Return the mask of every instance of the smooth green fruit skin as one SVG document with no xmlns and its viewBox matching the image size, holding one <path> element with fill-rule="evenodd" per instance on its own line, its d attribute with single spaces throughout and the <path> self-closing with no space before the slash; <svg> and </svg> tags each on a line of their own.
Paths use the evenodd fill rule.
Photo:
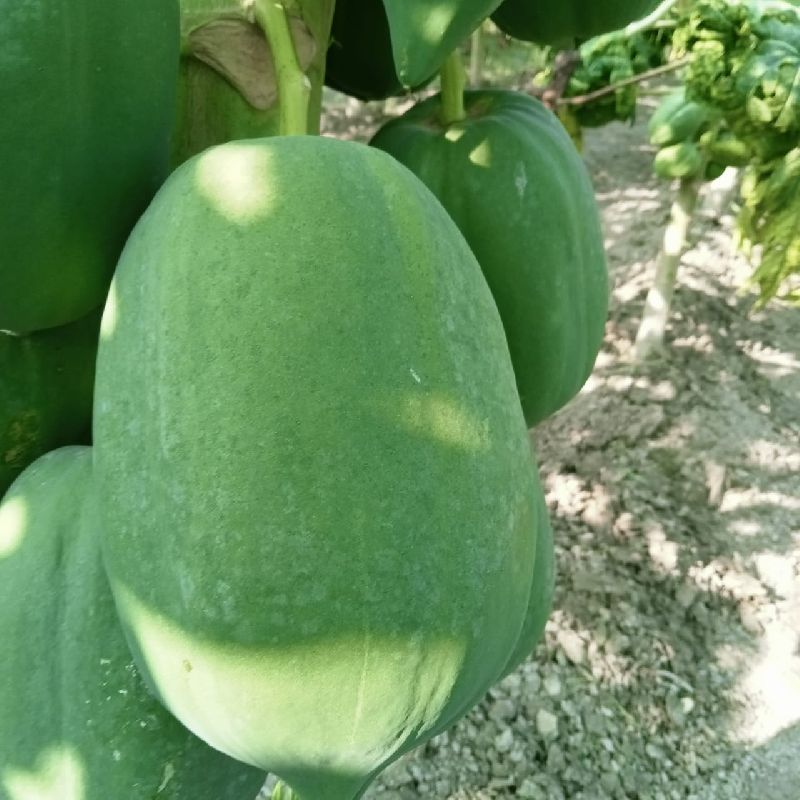
<svg viewBox="0 0 800 800">
<path fill-rule="evenodd" d="M 496 301 L 505 329 L 527 425 L 533 426 L 562 407 L 581 389 L 592 369 L 602 341 L 608 301 L 608 280 L 602 232 L 594 193 L 586 168 L 560 121 L 537 100 L 518 93 L 492 90 L 465 93 L 466 120 L 444 127 L 439 122 L 440 96 L 428 99 L 380 129 L 370 144 L 386 151 L 410 168 L 437 196 L 465 236 L 479 262 Z"/>
<path fill-rule="evenodd" d="M 23 469 L 47 451 L 63 445 L 89 443 L 93 397 L 94 373 L 100 317 L 99 309 L 78 322 L 24 336 L 0 332 L 0 497 Z"/>
<path fill-rule="evenodd" d="M 555 561 L 552 530 L 547 506 L 541 485 L 537 482 L 535 487 L 538 516 L 536 547 L 534 573 L 525 621 L 517 645 L 509 658 L 503 673 L 507 675 L 512 672 L 529 657 L 543 634 L 552 606 L 555 583 Z"/>
<path fill-rule="evenodd" d="M 583 40 L 604 33 L 619 29 L 631 22 L 644 17 L 658 5 L 661 0 L 560 0 L 556 2 L 546 2 L 542 0 L 505 0 L 493 14 L 492 19 L 502 31 L 515 38 L 545 44 L 565 44 L 577 38 Z"/>
<path fill-rule="evenodd" d="M 703 158 L 697 146 L 691 142 L 681 142 L 681 143 L 668 146 L 661 149 L 656 153 L 654 160 L 654 170 L 657 176 L 665 179 L 690 178 L 699 174 L 703 169 Z"/>
<path fill-rule="evenodd" d="M 747 166 L 754 158 L 754 154 L 746 142 L 740 139 L 730 132 L 722 132 L 708 145 L 707 150 L 710 158 L 721 165 L 738 167 Z"/>
<path fill-rule="evenodd" d="M 0 800 L 194 800 L 246 800 L 255 796 L 265 775 L 219 754 L 189 733 L 148 693 L 133 664 L 119 623 L 103 565 L 90 497 L 92 455 L 90 447 L 67 447 L 47 454 L 30 466 L 16 481 L 0 504 L 0 639 L 3 643 L 0 677 Z"/>
<path fill-rule="evenodd" d="M 698 138 L 703 127 L 709 122 L 711 115 L 709 109 L 696 102 L 685 99 L 685 89 L 681 88 L 666 97 L 661 103 L 651 117 L 648 124 L 649 141 L 653 145 L 659 147 L 694 141 Z"/>
<path fill-rule="evenodd" d="M 4 43 L 0 67 L 4 114 L 0 115 L 0 148 L 3 176 L 0 185 L 0 329 L 22 333 L 62 325 L 82 317 L 103 303 L 112 272 L 126 237 L 167 172 L 168 137 L 173 119 L 179 44 L 177 0 L 0 0 L 0 42 Z"/>
<path fill-rule="evenodd" d="M 168 180 L 129 238 L 110 293 L 101 336 L 95 406 L 96 475 L 105 535 L 104 551 L 118 607 L 138 660 L 161 699 L 187 726 L 223 752 L 278 774 L 302 796 L 340 800 L 361 796 L 372 774 L 467 711 L 500 675 L 517 645 L 529 603 L 537 532 L 536 477 L 501 321 L 478 264 L 451 219 L 421 182 L 388 155 L 362 145 L 318 137 L 277 137 L 217 146 L 183 165 Z"/>
</svg>

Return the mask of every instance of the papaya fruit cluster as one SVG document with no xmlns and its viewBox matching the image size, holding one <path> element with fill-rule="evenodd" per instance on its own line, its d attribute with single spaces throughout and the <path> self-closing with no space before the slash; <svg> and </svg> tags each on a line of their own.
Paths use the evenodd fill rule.
<svg viewBox="0 0 800 800">
<path fill-rule="evenodd" d="M 143 0 L 134 7 L 119 0 L 36 0 L 0 16 L 0 40 L 16 45 L 0 76 L 18 89 L 22 117 L 0 122 L 2 156 L 10 174 L 0 226 L 5 261 L 0 265 L 1 415 L 5 492 L 0 510 L 0 798 L 222 800 L 254 797 L 267 771 L 276 773 L 304 799 L 356 800 L 391 761 L 453 724 L 532 651 L 549 615 L 554 576 L 552 532 L 527 430 L 566 404 L 587 380 L 602 339 L 609 290 L 598 211 L 584 165 L 559 121 L 536 100 L 507 92 L 467 92 L 459 120 L 449 120 L 442 96 L 432 97 L 380 130 L 370 145 L 313 136 L 283 136 L 265 94 L 256 93 L 217 39 L 252 42 L 252 20 L 231 14 L 208 20 L 209 3 L 186 1 L 181 41 L 176 3 Z M 375 92 L 423 83 L 494 6 L 485 0 L 460 3 L 443 30 L 418 0 L 386 1 L 378 38 L 357 59 L 377 58 L 394 75 Z M 293 56 L 320 96 L 325 58 L 340 58 L 329 41 L 335 8 L 308 2 L 284 20 Z M 39 49 L 64 62 L 58 91 L 29 55 Z M 189 102 L 204 85 L 210 99 L 238 90 L 237 101 Z M 212 78 L 186 63 L 203 52 L 218 74 Z M 283 75 L 280 51 L 267 30 L 273 74 Z M 208 137 L 227 140 L 187 158 Z M 64 147 L 47 164 L 48 146 L 56 138 Z M 360 4 L 342 1 L 338 14 L 354 14 Z M 172 160 L 183 162 L 167 177 L 171 132 Z M 51 35 L 37 22 L 57 16 Z M 306 59 L 298 42 L 311 36 Z"/>
<path fill-rule="evenodd" d="M 723 118 L 716 109 L 687 98 L 685 87 L 680 87 L 665 97 L 650 119 L 648 126 L 650 143 L 658 148 L 653 163 L 655 174 L 664 179 L 691 179 L 712 180 L 720 175 L 727 166 L 744 166 L 752 159 L 751 149 L 727 127 Z"/>
</svg>

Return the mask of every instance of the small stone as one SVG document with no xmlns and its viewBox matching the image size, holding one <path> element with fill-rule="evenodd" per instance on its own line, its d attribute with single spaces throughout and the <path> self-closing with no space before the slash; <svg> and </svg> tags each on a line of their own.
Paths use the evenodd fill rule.
<svg viewBox="0 0 800 800">
<path fill-rule="evenodd" d="M 543 738 L 553 738 L 557 736 L 558 730 L 558 718 L 553 714 L 545 709 L 540 709 L 536 715 L 536 729 Z"/>
<path fill-rule="evenodd" d="M 558 643 L 569 661 L 576 665 L 582 664 L 585 660 L 585 644 L 578 634 L 570 630 L 563 630 L 558 633 L 557 638 Z"/>
<path fill-rule="evenodd" d="M 554 773 L 561 773 L 564 769 L 566 765 L 566 759 L 562 749 L 557 743 L 552 743 L 548 750 L 547 761 L 546 767 L 548 771 Z"/>
<path fill-rule="evenodd" d="M 494 746 L 498 753 L 505 753 L 511 750 L 514 742 L 514 737 L 510 728 L 505 728 L 494 740 Z"/>
<path fill-rule="evenodd" d="M 561 683 L 557 675 L 551 674 L 545 677 L 543 684 L 546 693 L 552 697 L 557 697 L 561 692 Z"/>
<path fill-rule="evenodd" d="M 537 785 L 531 778 L 526 778 L 518 788 L 516 794 L 517 797 L 523 798 L 526 800 L 546 800 L 546 796 L 542 788 Z"/>
<path fill-rule="evenodd" d="M 516 705 L 510 700 L 505 699 L 496 701 L 491 707 L 489 711 L 489 717 L 496 721 L 506 721 L 512 719 L 516 714 Z"/>
</svg>

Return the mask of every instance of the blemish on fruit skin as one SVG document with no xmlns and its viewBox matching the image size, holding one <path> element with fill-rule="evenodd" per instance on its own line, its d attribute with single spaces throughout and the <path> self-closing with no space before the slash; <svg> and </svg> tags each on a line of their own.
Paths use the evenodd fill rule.
<svg viewBox="0 0 800 800">
<path fill-rule="evenodd" d="M 523 198 L 528 184 L 528 180 L 524 163 L 520 161 L 517 165 L 514 181 L 520 199 Z"/>
<path fill-rule="evenodd" d="M 421 379 L 420 377 L 413 368 L 410 368 L 409 370 L 412 377 L 415 381 L 415 382 L 419 384 L 421 383 Z"/>
<path fill-rule="evenodd" d="M 171 763 L 168 762 L 164 768 L 164 773 L 160 784 L 156 791 L 156 794 L 160 794 L 164 790 L 175 774 L 175 770 Z"/>
<path fill-rule="evenodd" d="M 191 663 L 188 659 L 184 659 L 182 662 L 182 666 L 185 672 L 189 673 L 191 672 L 193 668 Z"/>
</svg>

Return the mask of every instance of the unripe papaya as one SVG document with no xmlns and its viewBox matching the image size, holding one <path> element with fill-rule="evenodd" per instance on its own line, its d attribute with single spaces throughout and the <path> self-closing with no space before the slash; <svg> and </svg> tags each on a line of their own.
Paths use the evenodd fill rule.
<svg viewBox="0 0 800 800">
<path fill-rule="evenodd" d="M 403 92 L 404 88 L 395 68 L 388 21 L 382 0 L 337 0 L 334 10 L 331 43 L 327 53 L 325 80 L 327 85 L 337 90 L 362 100 L 384 99 Z"/>
<path fill-rule="evenodd" d="M 740 139 L 730 131 L 721 131 L 711 139 L 706 148 L 709 157 L 721 165 L 741 167 L 749 164 L 754 159 L 754 155 L 748 143 Z"/>
<path fill-rule="evenodd" d="M 684 87 L 682 87 L 664 98 L 649 120 L 648 126 L 649 138 L 652 145 L 660 147 L 697 140 L 704 126 L 708 124 L 712 116 L 712 111 L 699 103 L 686 99 Z"/>
<path fill-rule="evenodd" d="M 661 178 L 669 179 L 694 177 L 703 170 L 703 158 L 697 146 L 691 142 L 682 142 L 659 149 L 654 158 L 654 172 Z"/>
<path fill-rule="evenodd" d="M 515 38 L 545 44 L 568 45 L 576 39 L 587 39 L 597 35 L 619 29 L 629 23 L 645 16 L 658 5 L 659 0 L 560 0 L 556 2 L 544 2 L 540 0 L 505 0 L 493 14 L 492 19 L 502 31 Z"/>
<path fill-rule="evenodd" d="M 169 134 L 173 119 L 179 45 L 178 0 L 0 0 L 0 42 L 4 43 L 0 69 L 4 112 L 0 117 L 0 149 L 3 175 L 0 185 L 0 329 L 22 333 L 62 325 L 78 319 L 103 303 L 111 275 L 128 233 L 166 174 Z"/>
<path fill-rule="evenodd" d="M 503 320 L 526 421 L 531 427 L 559 409 L 579 391 L 591 371 L 602 341 L 608 301 L 608 282 L 602 232 L 594 193 L 586 168 L 561 123 L 539 101 L 519 93 L 493 90 L 465 93 L 466 119 L 447 126 L 440 124 L 441 97 L 430 98 L 380 129 L 371 144 L 388 152 L 413 171 L 434 192 L 464 234 L 484 272 Z"/>
<path fill-rule="evenodd" d="M 536 476 L 502 325 L 474 255 L 442 207 L 418 179 L 383 152 L 357 144 L 316 137 L 277 137 L 222 145 L 187 162 L 170 177 L 131 235 L 119 265 L 103 319 L 95 400 L 96 477 L 106 560 L 117 605 L 138 663 L 168 709 L 215 748 L 280 775 L 302 796 L 346 800 L 360 796 L 375 772 L 467 711 L 501 674 L 518 643 L 529 605 L 537 539 Z"/>
<path fill-rule="evenodd" d="M 264 774 L 213 751 L 181 726 L 147 691 L 134 666 L 119 624 L 104 568 L 89 495 L 92 466 L 91 448 L 67 447 L 42 456 L 17 479 L 0 504 L 0 639 L 3 643 L 0 676 L 0 800 L 163 800 L 239 800 L 256 796 Z"/>
<path fill-rule="evenodd" d="M 0 497 L 23 469 L 47 451 L 63 445 L 88 443 L 90 435 L 95 363 L 100 317 L 99 309 L 85 318 L 71 324 L 23 336 L 0 332 Z"/>
</svg>

